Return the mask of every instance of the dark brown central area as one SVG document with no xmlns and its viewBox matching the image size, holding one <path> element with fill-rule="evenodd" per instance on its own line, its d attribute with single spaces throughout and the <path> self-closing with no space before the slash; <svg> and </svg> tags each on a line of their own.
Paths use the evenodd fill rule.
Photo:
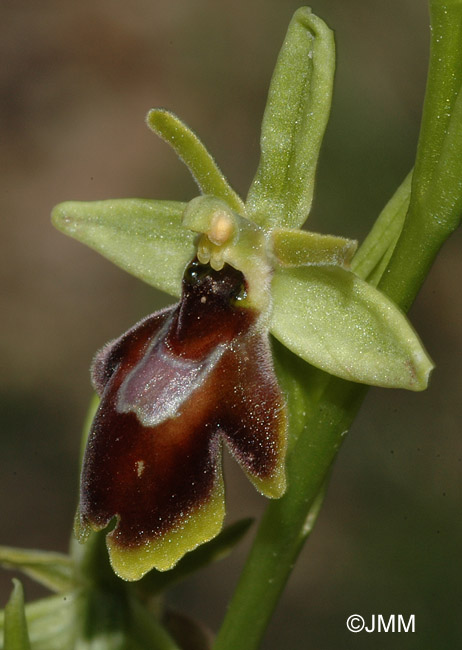
<svg viewBox="0 0 462 650">
<path fill-rule="evenodd" d="M 221 271 L 214 270 L 209 264 L 203 265 L 195 259 L 186 268 L 183 280 L 181 301 L 174 318 L 174 322 L 166 338 L 166 344 L 174 353 L 196 359 L 219 344 L 228 342 L 246 330 L 254 320 L 256 315 L 251 309 L 239 307 L 239 300 L 245 296 L 246 284 L 243 274 L 227 264 Z"/>
<path fill-rule="evenodd" d="M 101 529 L 117 514 L 120 518 L 116 533 L 118 544 L 132 546 L 166 533 L 209 499 L 216 483 L 217 472 L 221 472 L 219 453 L 220 441 L 223 435 L 240 463 L 253 474 L 263 477 L 271 475 L 279 454 L 280 444 L 278 433 L 281 396 L 272 369 L 266 332 L 260 335 L 253 326 L 259 313 L 239 305 L 239 299 L 245 295 L 245 282 L 243 274 L 228 265 L 218 272 L 194 260 L 185 271 L 181 302 L 175 307 L 147 318 L 101 352 L 96 362 L 102 395 L 100 407 L 94 421 L 84 460 L 81 489 L 81 517 Z M 175 414 L 154 426 L 143 426 L 134 412 L 121 412 L 117 409 L 120 388 L 128 374 L 138 373 L 142 386 L 148 386 L 150 379 L 146 374 L 146 358 L 152 366 L 152 377 L 164 360 L 165 348 L 175 357 L 206 362 L 217 346 L 226 346 L 218 363 L 213 364 Z M 172 376 L 172 391 L 182 377 Z"/>
</svg>

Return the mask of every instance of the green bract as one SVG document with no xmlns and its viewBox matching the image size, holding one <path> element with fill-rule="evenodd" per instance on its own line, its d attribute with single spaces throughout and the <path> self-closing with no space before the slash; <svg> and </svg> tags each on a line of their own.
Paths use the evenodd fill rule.
<svg viewBox="0 0 462 650">
<path fill-rule="evenodd" d="M 310 363 L 342 378 L 373 385 L 421 390 L 427 386 L 432 363 L 405 316 L 389 299 L 349 268 L 356 246 L 355 241 L 298 230 L 310 211 L 317 160 L 330 108 L 335 54 L 332 31 L 307 8 L 301 8 L 294 15 L 279 57 L 271 85 L 262 128 L 260 164 L 244 204 L 232 189 L 199 138 L 174 115 L 163 109 L 152 109 L 147 116 L 147 125 L 170 144 L 192 173 L 203 195 L 187 203 L 139 199 L 108 200 L 91 203 L 68 202 L 57 205 L 52 214 L 54 224 L 61 230 L 93 248 L 124 269 L 148 283 L 175 296 L 179 296 L 184 267 L 194 255 L 218 269 L 226 262 L 244 273 L 248 286 L 248 303 L 266 314 L 270 331 L 291 350 Z M 373 242 L 353 266 L 363 278 L 369 277 L 375 285 L 384 270 L 402 227 L 403 206 L 407 205 L 410 183 L 407 179 L 399 196 L 386 212 L 387 222 L 382 221 L 382 232 L 374 233 Z M 267 289 L 271 283 L 270 304 Z"/>
<path fill-rule="evenodd" d="M 30 643 L 26 620 L 24 604 L 24 592 L 21 584 L 17 579 L 13 579 L 14 587 L 9 601 L 5 608 L 4 619 L 4 650 L 30 650 Z"/>
</svg>

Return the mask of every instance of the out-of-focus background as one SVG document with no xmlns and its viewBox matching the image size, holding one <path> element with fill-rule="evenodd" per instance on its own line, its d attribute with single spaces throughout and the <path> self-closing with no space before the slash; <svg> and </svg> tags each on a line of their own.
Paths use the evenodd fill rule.
<svg viewBox="0 0 462 650">
<path fill-rule="evenodd" d="M 90 393 L 88 366 L 96 348 L 169 300 L 52 229 L 48 217 L 53 205 L 68 198 L 85 200 L 132 196 L 187 200 L 197 194 L 192 180 L 167 146 L 148 132 L 143 119 L 149 107 L 164 106 L 174 110 L 199 133 L 236 189 L 245 195 L 258 161 L 259 126 L 271 72 L 289 20 L 298 0 L 175 0 L 99 0 L 59 1 L 5 0 L 0 7 L 1 176 L 0 207 L 2 288 L 1 353 L 0 544 L 66 551 L 76 500 L 80 431 Z M 320 520 L 298 563 L 263 645 L 266 650 L 313 648 L 450 648 L 460 644 L 459 608 L 462 601 L 460 387 L 462 237 L 459 232 L 446 244 L 410 315 L 437 366 L 428 392 L 420 394 L 373 389 L 339 456 Z M 312 7 L 336 31 L 338 66 L 332 115 L 322 155 L 310 229 L 363 239 L 382 206 L 412 166 L 424 92 L 429 34 L 426 3 L 421 0 L 313 0 Z M 245 543 L 230 558 L 174 590 L 169 600 L 217 629 L 246 553 Z M 345 627 L 346 618 L 352 614 L 416 615 L 415 634 L 350 634 Z M 261 513 L 265 503 L 236 468 L 226 460 L 228 520 Z M 0 573 L 1 606 L 9 594 L 11 573 Z M 45 594 L 26 579 L 26 594 L 29 599 Z"/>
</svg>

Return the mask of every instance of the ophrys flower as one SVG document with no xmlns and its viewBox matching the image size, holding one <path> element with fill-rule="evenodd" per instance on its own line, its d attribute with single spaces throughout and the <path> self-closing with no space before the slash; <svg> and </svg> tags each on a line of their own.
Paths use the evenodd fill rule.
<svg viewBox="0 0 462 650">
<path fill-rule="evenodd" d="M 224 439 L 252 481 L 265 494 L 276 497 L 283 493 L 286 426 L 284 399 L 276 381 L 269 351 L 269 332 L 306 361 L 342 378 L 378 385 L 423 390 L 432 365 L 406 318 L 390 300 L 348 269 L 357 244 L 350 240 L 298 230 L 308 216 L 312 199 L 315 168 L 330 105 L 334 55 L 332 35 L 326 26 L 305 8 L 295 13 L 275 70 L 263 123 L 260 164 L 245 203 L 236 195 L 196 135 L 170 112 L 156 108 L 148 113 L 148 125 L 172 145 L 191 170 L 203 194 L 187 204 L 133 199 L 59 205 L 52 214 L 56 225 L 142 279 L 181 298 L 176 306 L 148 317 L 96 355 L 92 378 L 102 401 L 92 429 L 83 466 L 80 510 L 77 529 L 83 538 L 89 525 L 100 530 L 115 516 L 118 523 L 107 539 L 114 568 L 122 578 L 137 579 L 151 568 L 168 569 L 185 553 L 219 532 L 224 514 L 219 448 Z"/>
</svg>

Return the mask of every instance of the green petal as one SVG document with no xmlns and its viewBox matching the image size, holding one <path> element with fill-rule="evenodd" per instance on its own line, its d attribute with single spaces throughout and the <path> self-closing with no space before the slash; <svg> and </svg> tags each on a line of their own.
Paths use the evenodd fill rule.
<svg viewBox="0 0 462 650">
<path fill-rule="evenodd" d="M 21 584 L 18 579 L 13 579 L 14 588 L 5 609 L 4 634 L 4 650 L 30 650 L 30 645 L 24 607 L 24 592 Z"/>
<path fill-rule="evenodd" d="M 303 7 L 295 12 L 277 62 L 270 87 L 262 126 L 260 163 L 248 195 L 246 205 L 248 216 L 258 224 L 267 227 L 279 226 L 300 227 L 308 216 L 312 201 L 316 167 L 322 140 L 329 116 L 335 63 L 335 48 L 333 34 L 323 21 L 314 15 L 309 8 Z"/>
<path fill-rule="evenodd" d="M 272 251 L 278 263 L 284 266 L 333 265 L 348 267 L 357 248 L 357 241 L 335 236 L 327 235 L 295 229 L 285 229 L 277 228 L 271 232 Z"/>
<path fill-rule="evenodd" d="M 313 365 L 342 378 L 372 385 L 422 390 L 427 386 L 429 374 L 433 365 L 416 334 L 404 315 L 394 303 L 380 292 L 354 274 L 338 267 L 279 268 L 275 272 L 272 285 L 274 301 L 271 328 L 272 333 L 291 350 Z"/>
<path fill-rule="evenodd" d="M 21 570 L 27 575 L 46 587 L 54 591 L 67 591 L 71 589 L 73 585 L 73 571 L 71 559 L 67 556 L 63 554 L 41 551 L 16 549 L 8 547 L 0 547 L 0 564 L 7 568 Z"/>
<path fill-rule="evenodd" d="M 91 202 L 64 202 L 53 208 L 52 221 L 58 229 L 92 248 L 120 267 L 149 284 L 174 296 L 179 296 L 181 292 L 181 279 L 186 265 L 194 255 L 194 234 L 182 227 L 181 222 L 182 214 L 186 204 L 180 202 L 137 199 L 117 199 Z"/>
<path fill-rule="evenodd" d="M 242 214 L 244 209 L 243 202 L 230 186 L 211 155 L 194 132 L 187 127 L 176 115 L 164 109 L 153 109 L 148 112 L 146 120 L 149 128 L 171 145 L 181 160 L 187 165 L 203 194 L 210 194 L 227 202 L 231 208 Z"/>
</svg>

